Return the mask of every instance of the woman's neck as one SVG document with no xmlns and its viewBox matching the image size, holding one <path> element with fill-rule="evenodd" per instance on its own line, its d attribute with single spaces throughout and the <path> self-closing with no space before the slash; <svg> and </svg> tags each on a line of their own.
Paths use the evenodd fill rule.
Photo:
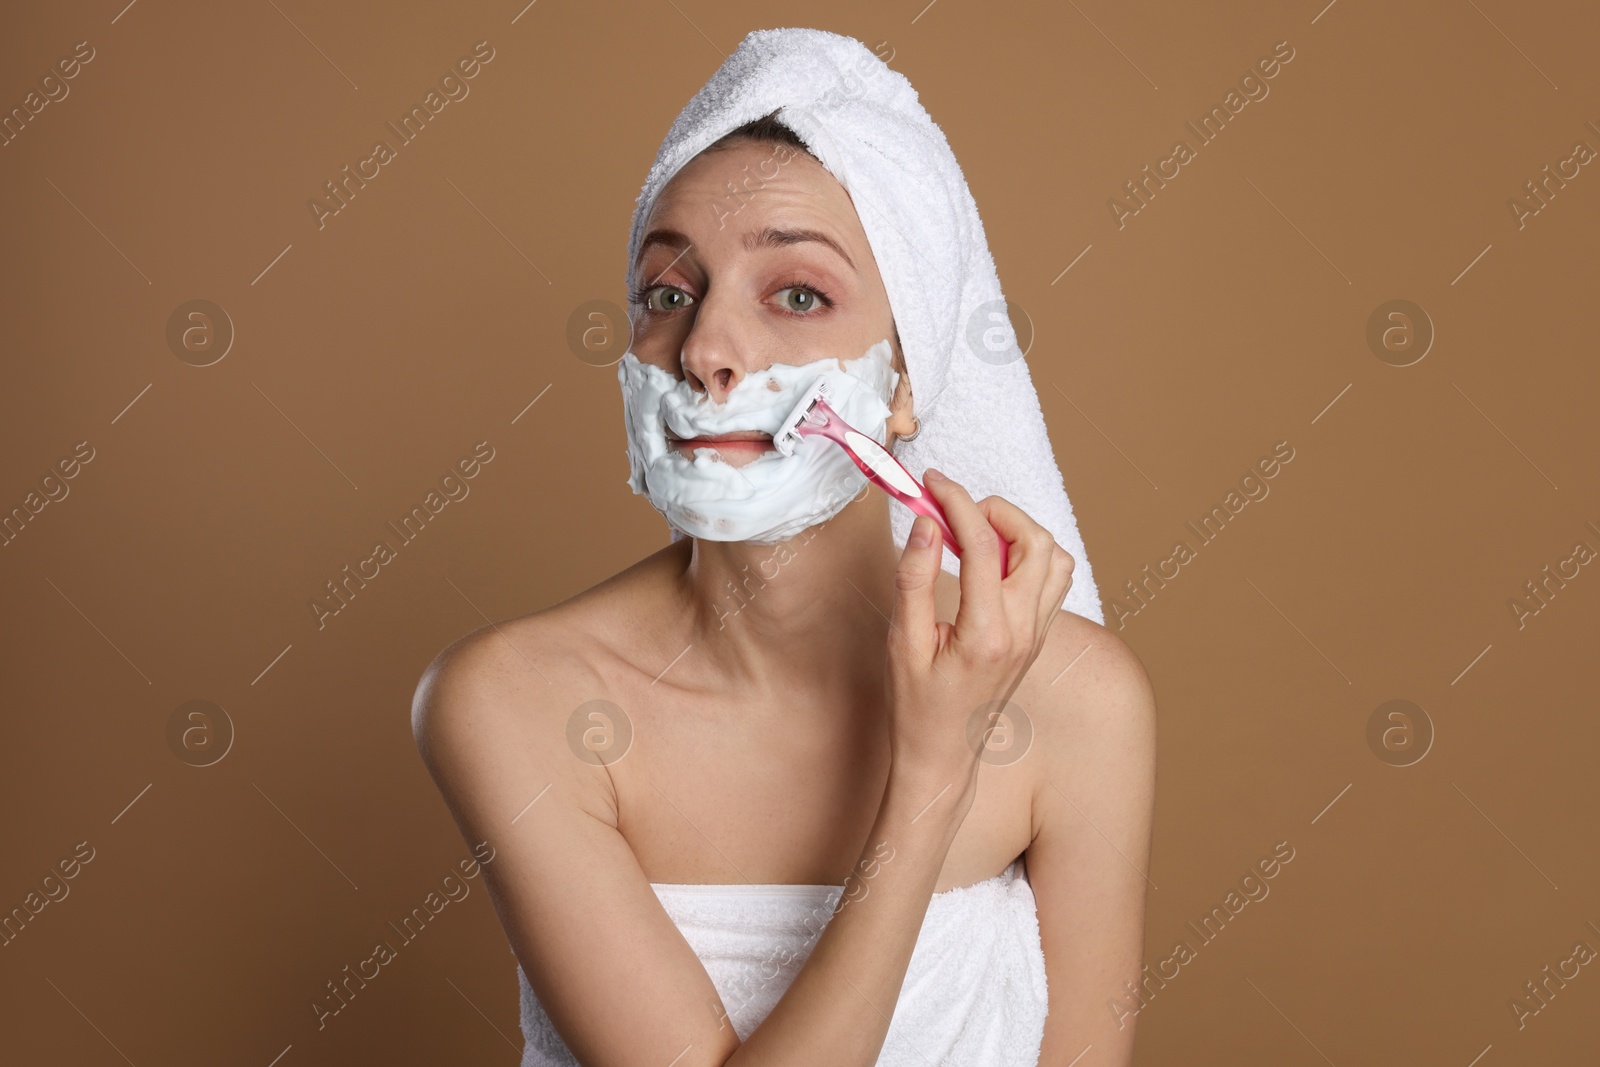
<svg viewBox="0 0 1600 1067">
<path fill-rule="evenodd" d="M 846 505 L 836 516 L 781 543 L 721 542 L 687 538 L 671 547 L 675 579 L 698 653 L 715 664 L 722 676 L 760 691 L 776 691 L 801 680 L 814 689 L 818 667 L 847 684 L 859 673 L 881 672 L 895 590 L 895 570 L 900 555 L 890 533 L 887 496 L 874 490 Z"/>
</svg>

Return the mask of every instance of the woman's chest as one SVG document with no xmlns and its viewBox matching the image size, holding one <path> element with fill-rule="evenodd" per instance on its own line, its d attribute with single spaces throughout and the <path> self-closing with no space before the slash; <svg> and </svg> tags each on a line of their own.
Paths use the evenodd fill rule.
<svg viewBox="0 0 1600 1067">
<path fill-rule="evenodd" d="M 781 714 L 721 715 L 691 708 L 658 707 L 635 723 L 635 735 L 626 757 L 609 768 L 616 793 L 618 826 L 651 883 L 841 885 L 861 856 L 880 803 L 890 767 L 887 727 L 880 713 L 837 714 L 827 709 L 789 708 Z M 981 761 L 975 801 L 953 841 L 934 891 L 974 884 L 1000 872 L 1030 844 L 1033 785 L 1027 760 L 1009 763 Z"/>
</svg>

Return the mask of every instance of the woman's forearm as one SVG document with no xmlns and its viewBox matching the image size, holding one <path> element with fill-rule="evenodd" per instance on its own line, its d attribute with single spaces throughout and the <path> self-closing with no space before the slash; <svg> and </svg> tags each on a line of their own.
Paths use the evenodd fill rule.
<svg viewBox="0 0 1600 1067">
<path fill-rule="evenodd" d="M 725 1067 L 785 1067 L 825 1063 L 839 1067 L 871 1067 L 878 1059 L 937 879 L 959 826 L 972 806 L 977 776 L 964 770 L 943 778 L 891 774 L 871 832 L 835 910 L 796 977 L 767 1017 L 725 1063 Z"/>
</svg>

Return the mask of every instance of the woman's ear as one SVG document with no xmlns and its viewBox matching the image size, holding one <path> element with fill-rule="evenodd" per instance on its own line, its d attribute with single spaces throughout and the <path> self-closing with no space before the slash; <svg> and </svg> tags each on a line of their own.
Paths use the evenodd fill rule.
<svg viewBox="0 0 1600 1067">
<path fill-rule="evenodd" d="M 893 365 L 899 376 L 891 404 L 891 414 L 887 422 L 887 428 L 892 438 L 908 436 L 916 431 L 917 425 L 912 413 L 913 405 L 913 393 L 896 329 L 894 336 L 894 360 Z"/>
</svg>

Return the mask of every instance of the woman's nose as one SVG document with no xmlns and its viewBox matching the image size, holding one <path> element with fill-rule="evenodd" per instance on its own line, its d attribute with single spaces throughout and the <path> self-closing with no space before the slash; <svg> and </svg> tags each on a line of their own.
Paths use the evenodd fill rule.
<svg viewBox="0 0 1600 1067">
<path fill-rule="evenodd" d="M 697 381 L 713 402 L 722 403 L 747 374 L 745 363 L 750 346 L 734 319 L 706 300 L 695 309 L 695 318 L 681 349 L 681 359 L 685 375 Z"/>
</svg>

